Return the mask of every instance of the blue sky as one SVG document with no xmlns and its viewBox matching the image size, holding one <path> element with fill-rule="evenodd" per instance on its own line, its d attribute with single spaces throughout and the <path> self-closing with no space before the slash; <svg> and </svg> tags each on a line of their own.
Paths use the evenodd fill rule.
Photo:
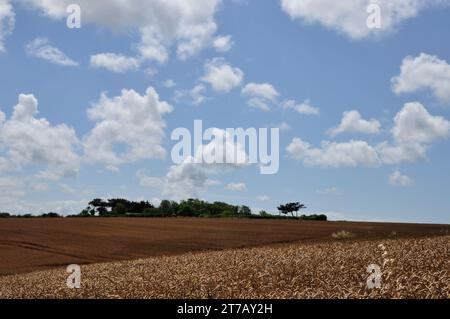
<svg viewBox="0 0 450 319">
<path fill-rule="evenodd" d="M 381 29 L 369 29 L 366 24 L 368 0 L 352 0 L 340 5 L 331 0 L 234 1 L 230 0 L 168 1 L 137 0 L 124 3 L 114 0 L 97 7 L 88 1 L 80 1 L 82 27 L 78 29 L 68 29 L 66 7 L 74 1 L 0 0 L 0 126 L 0 210 L 20 213 L 50 211 L 75 214 L 93 197 L 121 197 L 150 200 L 157 204 L 160 199 L 193 197 L 250 205 L 256 214 L 261 208 L 275 213 L 278 204 L 288 201 L 302 201 L 309 207 L 306 213 L 326 213 L 334 219 L 449 223 L 450 203 L 449 143 L 450 129 L 450 45 L 447 39 L 450 28 L 450 7 L 446 1 L 424 0 L 399 0 L 397 5 L 384 0 L 377 1 L 381 9 Z M 170 140 L 171 131 L 179 127 L 192 128 L 195 119 L 201 119 L 205 128 L 280 127 L 280 169 L 276 175 L 261 175 L 256 166 L 212 168 L 190 163 L 175 165 L 169 153 L 176 142 Z"/>
</svg>

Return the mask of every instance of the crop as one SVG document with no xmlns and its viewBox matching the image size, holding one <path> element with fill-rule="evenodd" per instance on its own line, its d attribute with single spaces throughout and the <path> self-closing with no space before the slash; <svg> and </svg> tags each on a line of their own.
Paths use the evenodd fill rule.
<svg viewBox="0 0 450 319">
<path fill-rule="evenodd" d="M 82 266 L 82 289 L 69 289 L 66 285 L 67 274 L 63 268 L 18 275 L 0 277 L 0 297 L 5 298 L 450 298 L 450 235 L 440 237 L 413 239 L 393 239 L 365 241 L 337 241 L 313 244 L 304 244 L 300 243 L 198 253 L 190 253 L 177 256 L 157 257 L 128 261 L 86 265 Z M 367 285 L 368 272 L 367 267 L 371 264 L 379 264 L 382 274 L 381 288 L 369 289 Z"/>
</svg>

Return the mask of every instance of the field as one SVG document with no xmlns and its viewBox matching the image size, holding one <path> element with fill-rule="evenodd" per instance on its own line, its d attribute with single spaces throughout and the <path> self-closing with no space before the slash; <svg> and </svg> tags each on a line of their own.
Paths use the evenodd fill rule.
<svg viewBox="0 0 450 319">
<path fill-rule="evenodd" d="M 230 298 L 248 298 L 381 297 L 386 298 L 397 297 L 450 298 L 450 238 L 448 225 L 431 225 L 333 222 L 308 222 L 268 220 L 208 219 L 142 219 L 96 218 L 92 219 L 0 219 L 0 298 L 65 298 L 69 297 L 136 298 Z M 82 289 L 75 290 L 66 288 L 66 266 L 73 263 L 82 265 Z M 367 268 L 371 263 L 381 267 L 383 283 L 380 289 L 366 288 Z M 333 238 L 332 234 L 344 230 L 353 235 L 349 239 Z"/>
</svg>

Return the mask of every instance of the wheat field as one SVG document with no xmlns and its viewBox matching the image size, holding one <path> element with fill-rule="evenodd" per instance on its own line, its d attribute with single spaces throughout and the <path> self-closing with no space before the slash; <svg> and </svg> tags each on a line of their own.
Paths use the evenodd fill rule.
<svg viewBox="0 0 450 319">
<path fill-rule="evenodd" d="M 367 241 L 343 240 L 325 243 L 309 244 L 303 243 L 198 253 L 190 253 L 177 256 L 157 257 L 128 261 L 86 265 L 82 266 L 81 289 L 71 289 L 66 286 L 67 274 L 64 267 L 45 271 L 0 277 L 0 298 L 290 298 L 450 298 L 450 236 L 439 237 L 416 239 L 395 239 Z M 381 270 L 381 282 L 379 288 L 370 289 L 367 285 L 368 276 L 367 267 L 371 264 L 377 264 Z"/>
</svg>

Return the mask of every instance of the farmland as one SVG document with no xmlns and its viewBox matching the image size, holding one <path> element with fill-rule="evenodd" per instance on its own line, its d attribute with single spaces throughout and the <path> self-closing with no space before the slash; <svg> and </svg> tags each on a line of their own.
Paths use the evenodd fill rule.
<svg viewBox="0 0 450 319">
<path fill-rule="evenodd" d="M 441 235 L 449 232 L 450 226 L 381 223 L 319 222 L 307 221 L 227 219 L 169 218 L 165 219 L 153 218 L 59 218 L 57 219 L 8 219 L 0 220 L 0 275 L 13 274 L 64 266 L 70 264 L 85 264 L 126 260 L 167 255 L 177 255 L 185 253 L 260 246 L 294 242 L 302 242 L 307 243 L 333 240 L 332 234 L 344 230 L 354 234 L 354 240 Z"/>
<path fill-rule="evenodd" d="M 0 298 L 229 298 L 304 298 L 327 297 L 337 298 L 356 297 L 419 297 L 448 298 L 450 289 L 450 238 L 448 225 L 431 225 L 353 222 L 330 222 L 278 220 L 188 218 L 58 218 L 54 219 L 0 219 Z M 70 264 L 82 265 L 83 287 L 77 291 L 66 288 L 66 267 Z M 371 264 L 378 264 L 383 269 L 384 283 L 381 289 L 367 290 L 365 278 L 369 275 L 365 268 Z"/>
<path fill-rule="evenodd" d="M 0 277 L 0 297 L 5 298 L 450 298 L 450 236 L 415 239 L 399 239 L 285 244 L 269 247 L 259 247 L 195 253 L 188 253 L 177 256 L 166 256 L 127 261 L 87 265 L 82 267 L 82 285 L 80 289 L 70 289 L 65 286 L 67 275 L 64 268 L 35 272 L 29 274 Z M 381 275 L 380 287 L 371 290 L 367 285 L 367 267 L 371 264 L 380 265 Z"/>
</svg>

